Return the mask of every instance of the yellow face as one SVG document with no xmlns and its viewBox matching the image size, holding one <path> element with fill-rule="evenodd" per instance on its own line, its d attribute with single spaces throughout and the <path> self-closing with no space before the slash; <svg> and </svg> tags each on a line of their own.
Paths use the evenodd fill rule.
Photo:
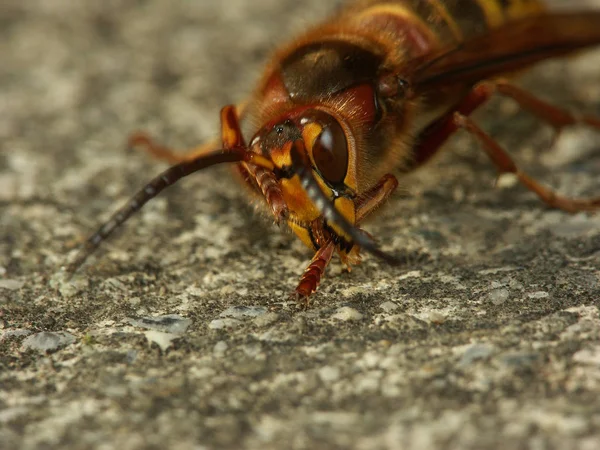
<svg viewBox="0 0 600 450">
<path fill-rule="evenodd" d="M 290 175 L 279 180 L 282 193 L 289 210 L 288 225 L 308 247 L 315 249 L 317 237 L 311 235 L 311 224 L 321 218 L 323 214 L 308 195 L 299 176 L 293 173 L 293 165 L 291 153 L 294 142 L 301 140 L 311 166 L 313 176 L 321 190 L 345 219 L 351 224 L 355 224 L 355 206 L 353 200 L 356 190 L 353 143 L 348 138 L 349 132 L 336 118 L 322 110 L 311 109 L 303 111 L 297 116 L 264 130 L 256 144 L 260 147 L 255 149 L 270 158 L 276 167 L 283 172 L 289 171 Z M 335 223 L 326 225 L 339 236 L 351 240 Z"/>
</svg>

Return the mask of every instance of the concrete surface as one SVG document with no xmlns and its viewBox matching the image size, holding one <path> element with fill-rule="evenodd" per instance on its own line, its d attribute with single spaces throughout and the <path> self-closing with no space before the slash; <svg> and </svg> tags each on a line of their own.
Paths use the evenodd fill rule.
<svg viewBox="0 0 600 450">
<path fill-rule="evenodd" d="M 0 448 L 149 449 L 318 449 L 325 448 L 388 449 L 594 449 L 600 447 L 600 215 L 569 215 L 546 208 L 531 194 L 505 178 L 494 189 L 494 171 L 469 137 L 458 136 L 434 165 L 402 182 L 403 190 L 368 227 L 387 249 L 407 252 L 406 265 L 393 269 L 369 257 L 349 275 L 335 261 L 310 309 L 301 311 L 287 298 L 311 255 L 294 239 L 257 214 L 226 169 L 209 171 L 182 182 L 148 205 L 69 282 L 59 270 L 77 246 L 117 206 L 164 166 L 141 154 L 124 152 L 124 140 L 132 130 L 145 129 L 172 146 L 187 148 L 216 133 L 219 106 L 241 99 L 250 89 L 264 58 L 274 46 L 333 7 L 320 0 L 143 1 L 3 0 L 0 11 Z M 551 149 L 552 132 L 506 101 L 496 101 L 477 118 L 534 175 L 571 196 L 600 194 L 600 136 L 582 128 L 566 131 Z M 578 111 L 600 114 L 600 52 L 589 52 L 573 60 L 547 63 L 522 80 L 534 92 Z"/>
</svg>

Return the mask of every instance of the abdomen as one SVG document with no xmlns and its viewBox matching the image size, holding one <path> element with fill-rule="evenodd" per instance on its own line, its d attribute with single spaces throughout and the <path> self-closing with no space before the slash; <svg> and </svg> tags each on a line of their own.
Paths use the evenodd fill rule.
<svg viewBox="0 0 600 450">
<path fill-rule="evenodd" d="M 383 39 L 388 41 L 388 51 L 392 51 L 394 43 L 403 45 L 409 57 L 419 56 L 430 51 L 432 47 L 458 45 L 462 40 L 476 36 L 517 18 L 540 13 L 545 9 L 542 2 L 538 0 L 359 0 L 348 7 L 342 17 L 342 21 L 353 22 L 360 28 L 380 31 Z"/>
</svg>

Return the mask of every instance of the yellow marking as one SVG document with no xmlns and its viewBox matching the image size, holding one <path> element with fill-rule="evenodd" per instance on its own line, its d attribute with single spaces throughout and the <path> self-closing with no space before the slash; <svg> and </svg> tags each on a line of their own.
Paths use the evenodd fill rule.
<svg viewBox="0 0 600 450">
<path fill-rule="evenodd" d="M 352 200 L 344 198 L 338 198 L 335 203 L 337 209 L 351 224 L 355 224 L 355 210 L 354 203 Z M 300 238 L 302 242 L 310 248 L 316 250 L 310 237 L 308 230 L 292 220 L 288 220 L 288 224 L 293 233 L 294 233 Z M 351 240 L 350 236 L 346 235 L 335 223 L 329 223 L 329 225 L 336 234 L 350 242 Z"/>
<path fill-rule="evenodd" d="M 384 4 L 382 5 L 377 5 L 367 8 L 358 15 L 359 19 L 360 18 L 367 16 L 382 14 L 394 15 L 403 17 L 407 17 L 412 19 L 416 19 L 420 21 L 420 18 L 412 11 L 408 8 L 404 6 L 396 4 Z"/>
<path fill-rule="evenodd" d="M 296 234 L 305 245 L 311 249 L 318 250 L 314 246 L 309 234 L 308 230 L 291 221 L 288 220 L 288 225 L 294 234 Z"/>
<path fill-rule="evenodd" d="M 291 151 L 292 142 L 286 142 L 282 148 L 278 149 L 271 149 L 270 153 L 271 159 L 275 166 L 279 168 L 288 167 L 292 166 Z"/>
<path fill-rule="evenodd" d="M 274 163 L 270 160 L 261 155 L 259 155 L 255 153 L 251 153 L 249 157 L 248 163 L 264 168 L 264 169 L 272 171 L 275 167 Z"/>
<path fill-rule="evenodd" d="M 541 12 L 545 10 L 544 5 L 536 0 L 512 0 L 508 6 L 505 10 L 505 13 L 508 18 L 517 18 L 526 16 Z"/>
<path fill-rule="evenodd" d="M 281 186 L 284 199 L 290 211 L 293 215 L 293 220 L 288 220 L 288 224 L 294 233 L 308 246 L 312 248 L 312 242 L 306 229 L 297 224 L 297 222 L 306 223 L 310 223 L 323 215 L 308 197 L 305 192 L 300 183 L 299 179 L 296 175 L 294 178 L 281 180 Z M 346 198 L 338 198 L 335 202 L 335 206 L 339 213 L 351 224 L 355 224 L 356 220 L 356 212 L 353 200 Z M 349 241 L 351 240 L 350 236 L 346 235 L 335 223 L 329 224 L 335 233 Z M 331 189 L 324 185 L 321 179 L 317 177 L 318 182 L 325 194 L 330 199 L 334 198 Z"/>
<path fill-rule="evenodd" d="M 461 30 L 459 26 L 449 13 L 445 6 L 441 2 L 440 0 L 429 0 L 430 4 L 434 7 L 441 18 L 443 19 L 450 29 L 457 41 L 461 41 L 463 39 L 463 35 Z"/>
<path fill-rule="evenodd" d="M 338 198 L 335 203 L 337 209 L 346 219 L 350 224 L 355 224 L 355 206 L 353 201 L 349 199 L 345 198 Z M 346 234 L 343 230 L 334 223 L 327 223 L 333 230 L 336 234 L 350 242 L 352 241 L 351 237 Z"/>
<path fill-rule="evenodd" d="M 303 128 L 302 135 L 304 142 L 309 154 L 310 160 L 311 158 L 312 163 L 316 165 L 313 158 L 312 151 L 314 143 L 317 138 L 321 133 L 323 129 L 318 123 L 309 123 Z"/>
<path fill-rule="evenodd" d="M 352 192 L 356 193 L 358 189 L 357 188 L 357 182 L 355 173 L 350 172 L 350 169 L 344 181 L 344 183 Z"/>
<path fill-rule="evenodd" d="M 497 0 L 476 0 L 479 4 L 484 12 L 487 20 L 487 23 L 490 28 L 497 27 L 501 25 L 505 22 L 504 9 L 500 2 Z"/>
<path fill-rule="evenodd" d="M 237 135 L 235 131 L 231 128 L 227 127 L 224 127 L 222 131 L 222 136 L 223 144 L 225 148 L 230 149 L 234 147 L 236 145 L 237 141 Z"/>
<path fill-rule="evenodd" d="M 221 113 L 221 125 L 222 123 L 221 131 L 222 139 L 224 147 L 229 149 L 235 146 L 238 142 L 239 133 L 235 126 L 237 123 L 237 117 L 235 107 L 231 105 L 222 108 Z"/>
<path fill-rule="evenodd" d="M 310 248 L 314 248 L 308 231 L 295 222 L 309 223 L 320 217 L 321 213 L 307 195 L 301 184 L 298 176 L 294 176 L 292 179 L 281 179 L 281 188 L 284 200 L 293 216 L 293 220 L 288 220 L 288 224 L 293 232 Z M 309 123 L 303 127 L 302 136 L 310 158 L 314 164 L 312 149 L 315 141 L 322 131 L 322 127 L 317 123 Z M 288 142 L 280 149 L 271 150 L 271 159 L 276 167 L 290 166 L 292 162 L 290 150 L 292 143 Z M 335 206 L 341 215 L 353 225 L 356 220 L 356 214 L 354 202 L 346 198 L 338 198 L 335 202 Z M 331 189 L 319 175 L 312 172 L 320 188 L 328 199 L 333 200 L 333 193 Z M 350 240 L 346 234 L 334 224 L 329 224 L 338 235 Z M 355 177 L 349 173 L 345 179 L 355 185 Z"/>
<path fill-rule="evenodd" d="M 320 213 L 313 203 L 308 197 L 302 187 L 298 177 L 294 176 L 292 179 L 281 179 L 281 187 L 284 200 L 292 214 L 294 214 L 297 220 L 303 222 L 310 222 L 319 217 Z"/>
<path fill-rule="evenodd" d="M 348 126 L 348 125 L 345 121 L 341 120 L 339 122 L 343 128 L 347 139 L 348 161 L 348 167 L 346 176 L 344 180 L 344 184 L 354 192 L 357 192 L 358 188 L 357 173 L 356 169 L 357 153 L 357 148 L 356 141 L 353 134 L 352 130 Z"/>
<path fill-rule="evenodd" d="M 336 208 L 349 223 L 355 224 L 356 214 L 355 205 L 353 200 L 344 197 L 336 198 L 335 204 Z"/>
<path fill-rule="evenodd" d="M 405 6 L 394 4 L 385 4 L 381 5 L 377 5 L 367 8 L 356 16 L 359 22 L 366 17 L 378 15 L 387 15 L 400 17 L 409 19 L 407 21 L 412 21 L 417 24 L 421 25 L 423 29 L 429 31 L 426 23 L 416 14 L 410 9 Z"/>
</svg>

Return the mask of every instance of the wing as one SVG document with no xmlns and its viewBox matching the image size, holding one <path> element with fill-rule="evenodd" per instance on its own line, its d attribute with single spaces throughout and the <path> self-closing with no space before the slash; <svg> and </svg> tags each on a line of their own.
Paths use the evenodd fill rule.
<svg viewBox="0 0 600 450">
<path fill-rule="evenodd" d="M 587 11 L 574 13 L 549 13 L 512 21 L 481 36 L 465 41 L 457 47 L 449 48 L 416 65 L 412 79 L 413 87 L 416 91 L 427 90 L 456 82 L 465 83 L 473 83 L 505 73 L 516 71 L 548 58 L 565 55 L 584 48 L 600 44 L 600 11 Z"/>
</svg>

